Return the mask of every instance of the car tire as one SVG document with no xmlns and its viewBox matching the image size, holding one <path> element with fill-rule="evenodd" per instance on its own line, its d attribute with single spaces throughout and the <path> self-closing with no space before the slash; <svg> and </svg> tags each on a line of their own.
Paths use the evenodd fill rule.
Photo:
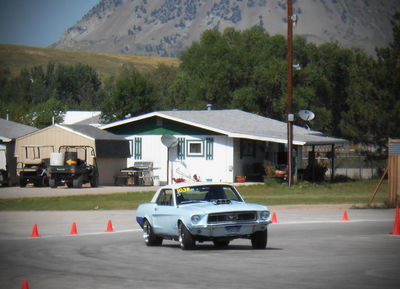
<svg viewBox="0 0 400 289">
<path fill-rule="evenodd" d="M 183 250 L 190 250 L 194 249 L 196 245 L 195 242 L 195 241 L 192 235 L 187 229 L 185 225 L 181 222 L 180 221 L 178 228 L 179 238 L 179 242 L 182 249 Z"/>
<path fill-rule="evenodd" d="M 230 241 L 228 240 L 214 240 L 213 242 L 215 247 L 220 248 L 225 248 L 229 246 Z"/>
<path fill-rule="evenodd" d="M 94 176 L 93 175 L 90 181 L 91 188 L 92 187 L 98 187 L 99 181 L 99 176 L 97 175 Z"/>
<path fill-rule="evenodd" d="M 265 249 L 267 244 L 268 237 L 268 233 L 267 229 L 263 231 L 258 231 L 252 234 L 251 239 L 251 243 L 253 248 L 256 249 Z"/>
<path fill-rule="evenodd" d="M 22 189 L 22 187 L 26 187 L 27 183 L 27 182 L 24 178 L 20 178 L 19 181 L 19 185 Z"/>
<path fill-rule="evenodd" d="M 56 188 L 57 187 L 56 180 L 53 178 L 49 178 L 49 186 L 52 188 Z"/>
<path fill-rule="evenodd" d="M 47 175 L 43 175 L 39 182 L 38 186 L 43 187 L 48 187 L 49 185 L 49 179 Z"/>
<path fill-rule="evenodd" d="M 146 245 L 149 246 L 158 246 L 162 245 L 162 243 L 163 239 L 154 234 L 153 230 L 148 220 L 145 220 L 143 224 L 143 237 Z"/>
<path fill-rule="evenodd" d="M 77 176 L 79 177 L 74 178 L 72 184 L 73 182 L 73 188 L 82 188 L 83 180 L 82 181 L 83 177 L 81 176 Z"/>
</svg>

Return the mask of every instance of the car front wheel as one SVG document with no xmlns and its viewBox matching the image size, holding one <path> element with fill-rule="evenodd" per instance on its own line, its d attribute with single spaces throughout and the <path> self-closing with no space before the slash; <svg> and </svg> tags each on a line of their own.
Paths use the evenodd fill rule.
<svg viewBox="0 0 400 289">
<path fill-rule="evenodd" d="M 162 243 L 163 239 L 155 235 L 151 226 L 147 219 L 146 221 L 145 219 L 143 226 L 143 237 L 145 242 L 147 246 L 160 246 Z"/>
<path fill-rule="evenodd" d="M 77 176 L 79 177 L 74 178 L 72 182 L 73 186 L 73 188 L 81 188 L 83 183 L 83 177 L 81 176 Z"/>
<path fill-rule="evenodd" d="M 267 229 L 263 231 L 258 231 L 252 234 L 251 239 L 252 247 L 255 249 L 265 249 L 267 244 L 268 234 L 268 233 Z"/>
<path fill-rule="evenodd" d="M 49 178 L 49 186 L 52 188 L 56 188 L 57 187 L 56 180 L 53 178 Z"/>
<path fill-rule="evenodd" d="M 195 241 L 192 235 L 187 229 L 183 223 L 179 223 L 179 241 L 180 245 L 183 250 L 190 250 L 195 248 Z"/>
</svg>

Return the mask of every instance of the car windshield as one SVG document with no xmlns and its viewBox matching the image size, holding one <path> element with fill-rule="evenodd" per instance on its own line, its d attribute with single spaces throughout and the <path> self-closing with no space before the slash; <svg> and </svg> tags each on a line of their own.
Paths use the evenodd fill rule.
<svg viewBox="0 0 400 289">
<path fill-rule="evenodd" d="M 181 204 L 199 202 L 213 202 L 219 200 L 225 200 L 242 202 L 241 198 L 237 192 L 232 186 L 226 185 L 205 185 L 203 186 L 187 186 L 176 189 L 176 198 L 177 204 Z"/>
</svg>

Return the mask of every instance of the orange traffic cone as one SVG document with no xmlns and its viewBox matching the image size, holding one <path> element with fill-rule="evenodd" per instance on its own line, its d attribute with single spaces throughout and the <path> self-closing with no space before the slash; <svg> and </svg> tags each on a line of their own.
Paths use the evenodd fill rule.
<svg viewBox="0 0 400 289">
<path fill-rule="evenodd" d="M 272 216 L 271 221 L 273 223 L 278 223 L 277 217 L 275 211 Z"/>
<path fill-rule="evenodd" d="M 112 221 L 110 220 L 109 219 L 107 227 L 106 232 L 114 232 L 113 225 L 112 226 Z"/>
<path fill-rule="evenodd" d="M 74 221 L 72 224 L 70 235 L 77 235 L 78 234 L 77 229 L 76 223 Z"/>
<path fill-rule="evenodd" d="M 31 235 L 31 237 L 40 237 L 40 236 L 38 232 L 37 224 L 34 224 Z"/>
<path fill-rule="evenodd" d="M 29 285 L 27 280 L 24 280 L 22 284 L 22 289 L 29 289 Z"/>
<path fill-rule="evenodd" d="M 349 219 L 347 212 L 347 211 L 346 209 L 343 213 L 342 221 L 348 221 Z"/>
<path fill-rule="evenodd" d="M 394 235 L 400 235 L 400 213 L 398 205 L 396 208 L 394 224 L 393 223 L 393 228 L 391 234 Z"/>
</svg>

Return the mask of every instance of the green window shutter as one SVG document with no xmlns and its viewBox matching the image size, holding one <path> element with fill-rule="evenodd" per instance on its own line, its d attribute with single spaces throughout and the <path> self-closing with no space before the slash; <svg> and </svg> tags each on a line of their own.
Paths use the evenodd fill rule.
<svg viewBox="0 0 400 289">
<path fill-rule="evenodd" d="M 178 151 L 177 156 L 178 154 L 178 159 L 181 160 L 185 159 L 185 138 L 178 138 L 178 145 L 177 147 Z"/>
<path fill-rule="evenodd" d="M 135 153 L 135 144 L 134 140 L 129 140 L 130 156 L 130 157 L 134 157 Z"/>
<path fill-rule="evenodd" d="M 210 138 L 206 138 L 206 146 L 205 150 L 206 160 L 213 160 L 213 145 L 214 141 L 213 138 L 209 137 Z"/>
<path fill-rule="evenodd" d="M 134 142 L 134 159 L 139 160 L 143 159 L 142 158 L 142 138 L 140 137 L 135 137 Z"/>
</svg>

